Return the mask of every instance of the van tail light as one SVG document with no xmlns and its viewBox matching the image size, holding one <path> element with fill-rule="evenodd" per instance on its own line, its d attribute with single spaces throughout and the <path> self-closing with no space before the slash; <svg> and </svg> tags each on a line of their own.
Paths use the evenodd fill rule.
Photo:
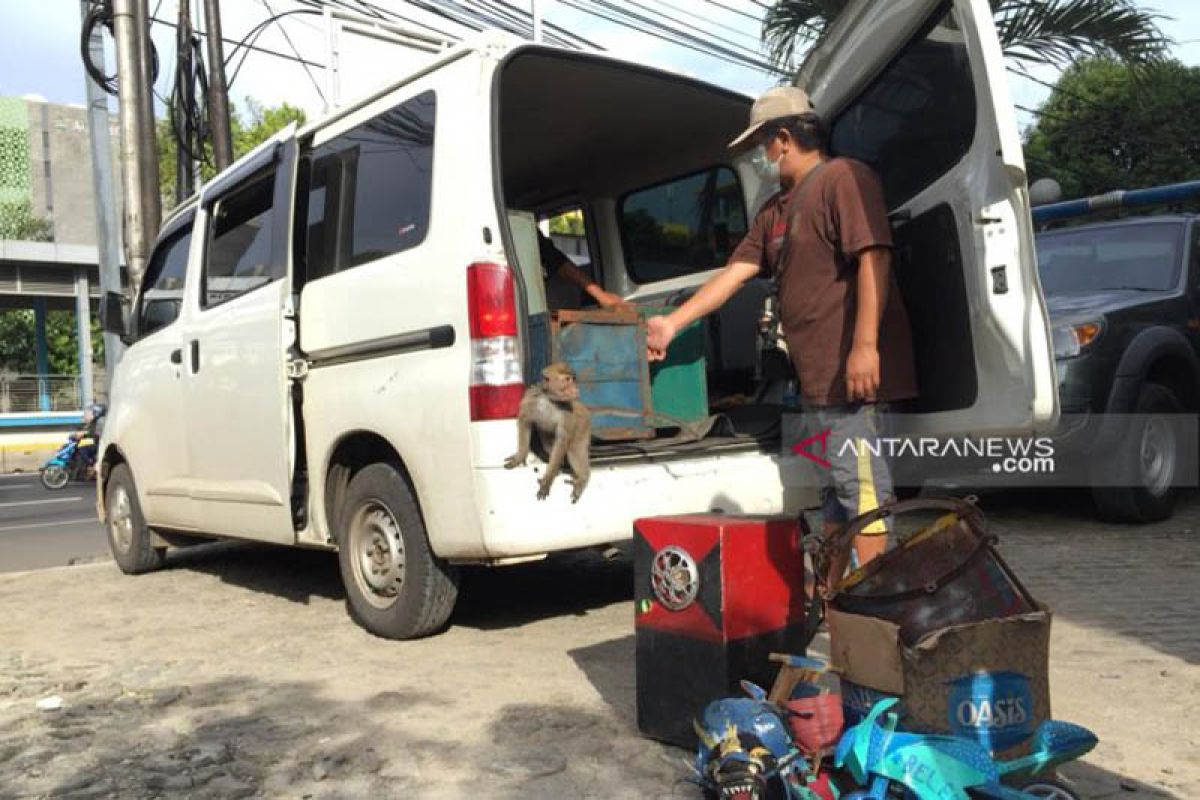
<svg viewBox="0 0 1200 800">
<path fill-rule="evenodd" d="M 506 266 L 483 262 L 470 264 L 467 271 L 469 325 L 471 344 L 470 411 L 472 421 L 516 418 L 524 389 L 517 337 L 517 315 L 512 271 Z"/>
</svg>

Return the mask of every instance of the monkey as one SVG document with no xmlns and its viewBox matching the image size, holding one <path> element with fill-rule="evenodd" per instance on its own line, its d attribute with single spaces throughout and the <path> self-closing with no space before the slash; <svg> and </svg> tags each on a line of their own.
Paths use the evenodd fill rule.
<svg viewBox="0 0 1200 800">
<path fill-rule="evenodd" d="M 552 482 L 566 461 L 573 475 L 571 502 L 577 502 L 587 485 L 590 475 L 590 447 L 591 427 L 590 412 L 579 400 L 579 390 L 574 372 L 565 362 L 556 362 L 543 369 L 540 381 L 527 388 L 519 404 L 518 427 L 518 451 L 503 462 L 506 470 L 525 465 L 529 453 L 532 431 L 536 429 L 541 443 L 549 455 L 547 468 L 539 483 L 537 499 L 547 499 Z"/>
</svg>

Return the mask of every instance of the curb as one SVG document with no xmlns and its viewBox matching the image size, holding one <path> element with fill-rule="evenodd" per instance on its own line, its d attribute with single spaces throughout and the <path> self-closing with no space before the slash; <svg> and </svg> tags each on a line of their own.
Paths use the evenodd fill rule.
<svg viewBox="0 0 1200 800">
<path fill-rule="evenodd" d="M 0 581 L 12 578 L 18 578 L 43 574 L 49 572 L 54 572 L 72 570 L 90 569 L 114 566 L 115 562 L 109 556 L 103 556 L 96 560 L 79 564 L 48 567 L 37 569 L 0 573 Z"/>
</svg>

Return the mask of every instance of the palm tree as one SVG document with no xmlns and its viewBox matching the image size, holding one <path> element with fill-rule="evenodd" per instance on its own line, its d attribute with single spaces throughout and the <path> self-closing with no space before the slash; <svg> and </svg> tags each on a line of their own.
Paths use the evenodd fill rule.
<svg viewBox="0 0 1200 800">
<path fill-rule="evenodd" d="M 1160 60 L 1171 41 L 1158 28 L 1157 21 L 1163 17 L 1150 11 L 1137 8 L 1131 0 L 989 0 L 1005 54 L 1016 61 L 1032 64 L 1068 65 L 1081 57 L 1106 56 L 1131 64 L 1145 64 Z M 772 63 L 790 72 L 794 69 L 797 52 L 818 41 L 835 18 L 851 0 L 777 0 L 763 19 L 763 35 Z"/>
</svg>

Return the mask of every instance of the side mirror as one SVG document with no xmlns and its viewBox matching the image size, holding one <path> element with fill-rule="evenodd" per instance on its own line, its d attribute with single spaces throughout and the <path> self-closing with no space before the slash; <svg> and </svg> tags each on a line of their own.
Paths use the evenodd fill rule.
<svg viewBox="0 0 1200 800">
<path fill-rule="evenodd" d="M 108 291 L 103 297 L 99 311 L 101 327 L 104 332 L 118 335 L 124 343 L 128 344 L 130 336 L 129 325 L 129 302 L 123 293 Z"/>
</svg>

